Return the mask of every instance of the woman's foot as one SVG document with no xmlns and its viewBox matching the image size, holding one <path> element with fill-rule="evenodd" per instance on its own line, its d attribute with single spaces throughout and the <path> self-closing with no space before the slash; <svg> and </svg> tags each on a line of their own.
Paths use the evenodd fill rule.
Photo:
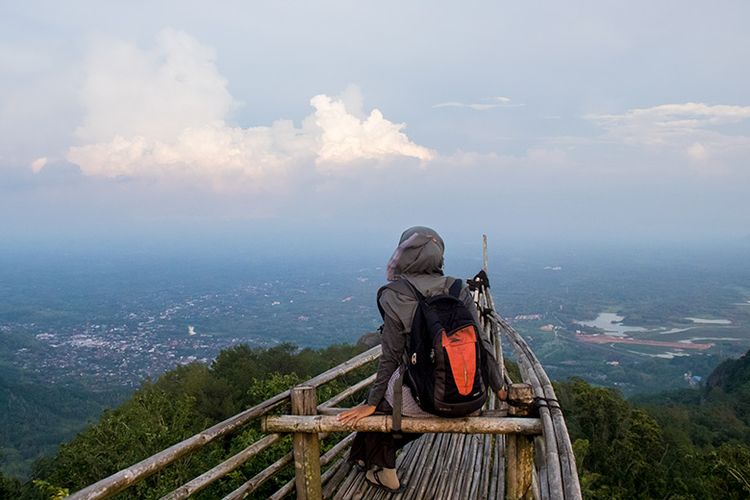
<svg viewBox="0 0 750 500">
<path fill-rule="evenodd" d="M 375 486 L 390 492 L 400 492 L 404 490 L 400 483 L 395 469 L 383 468 L 374 468 L 366 472 L 366 480 Z"/>
</svg>

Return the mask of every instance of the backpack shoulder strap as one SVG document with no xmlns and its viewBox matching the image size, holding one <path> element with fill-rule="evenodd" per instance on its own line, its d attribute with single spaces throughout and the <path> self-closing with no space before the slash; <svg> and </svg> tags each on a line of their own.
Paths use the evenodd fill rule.
<svg viewBox="0 0 750 500">
<path fill-rule="evenodd" d="M 449 295 L 457 299 L 460 298 L 460 294 L 462 289 L 463 289 L 463 280 L 459 279 L 454 279 L 453 283 L 450 285 L 449 290 Z"/>
<path fill-rule="evenodd" d="M 382 319 L 384 319 L 385 313 L 380 303 L 380 299 L 385 290 L 389 289 L 397 293 L 408 296 L 414 297 L 418 300 L 422 300 L 423 296 L 415 286 L 405 279 L 401 279 L 387 283 L 378 290 L 376 302 Z"/>
</svg>

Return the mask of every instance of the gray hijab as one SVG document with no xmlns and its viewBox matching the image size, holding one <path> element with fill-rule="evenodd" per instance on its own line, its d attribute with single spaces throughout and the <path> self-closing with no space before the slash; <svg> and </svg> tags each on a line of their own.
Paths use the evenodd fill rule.
<svg viewBox="0 0 750 500">
<path fill-rule="evenodd" d="M 438 233 L 429 227 L 416 226 L 408 229 L 402 233 L 399 244 L 388 263 L 387 270 L 387 280 L 393 281 L 404 275 L 418 275 L 422 274 L 443 275 L 444 251 L 444 242 Z"/>
</svg>

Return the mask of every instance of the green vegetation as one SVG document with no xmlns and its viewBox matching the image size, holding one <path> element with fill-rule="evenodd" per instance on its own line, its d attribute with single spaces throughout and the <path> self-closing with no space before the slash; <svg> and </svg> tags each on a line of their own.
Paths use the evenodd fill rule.
<svg viewBox="0 0 750 500">
<path fill-rule="evenodd" d="M 65 490 L 72 492 L 111 474 L 190 436 L 211 425 L 237 413 L 351 357 L 362 349 L 352 346 L 332 346 L 323 350 L 299 349 L 289 343 L 269 349 L 251 349 L 244 345 L 223 351 L 209 367 L 199 363 L 179 367 L 165 374 L 156 381 L 146 383 L 117 409 L 105 411 L 97 423 L 87 428 L 68 443 L 61 445 L 56 455 L 36 462 L 31 481 L 22 485 L 12 479 L 0 478 L 0 498 L 49 498 Z M 257 425 L 250 425 L 234 435 L 207 446 L 201 451 L 178 461 L 159 474 L 128 490 L 122 498 L 158 498 L 257 440 L 261 434 Z M 290 444 L 287 440 L 270 449 L 231 475 L 230 480 L 203 493 L 204 499 L 222 496 L 243 483 L 270 463 L 289 451 Z M 320 398 L 326 398 L 344 387 L 345 381 L 320 390 Z M 268 489 L 278 488 L 291 478 L 291 471 L 269 482 Z M 355 373 L 348 382 L 353 383 L 361 373 Z"/>
<path fill-rule="evenodd" d="M 642 398 L 635 404 L 624 401 L 615 390 L 594 387 L 579 379 L 557 385 L 558 396 L 566 413 L 566 419 L 574 445 L 585 498 L 601 499 L 662 498 L 687 499 L 741 499 L 750 497 L 750 352 L 738 360 L 727 360 L 713 372 L 706 387 L 702 390 L 682 391 Z"/>
<path fill-rule="evenodd" d="M 116 405 L 124 399 L 129 391 L 124 388 L 115 388 L 104 390 L 93 390 L 71 385 L 66 387 L 51 387 L 36 381 L 25 379 L 10 369 L 0 367 L 0 414 L 4 415 L 0 421 L 0 464 L 8 464 L 3 470 L 8 474 L 21 477 L 27 475 L 33 462 L 43 456 L 52 454 L 60 443 L 70 438 L 94 420 L 91 416 L 100 414 L 105 407 Z"/>
<path fill-rule="evenodd" d="M 716 368 L 703 388 L 642 397 L 630 403 L 612 389 L 593 386 L 578 378 L 555 385 L 566 416 L 577 459 L 585 499 L 669 498 L 674 499 L 737 499 L 750 497 L 750 352 L 741 359 L 726 361 Z M 177 368 L 144 385 L 119 408 L 105 411 L 100 420 L 60 447 L 56 455 L 36 462 L 32 480 L 23 484 L 12 478 L 0 476 L 0 498 L 54 498 L 76 490 L 155 453 L 354 355 L 361 349 L 351 346 L 333 346 L 323 350 L 299 349 L 287 343 L 270 349 L 256 349 L 240 346 L 223 351 L 210 366 L 195 363 Z M 206 446 L 203 450 L 184 458 L 123 494 L 121 498 L 158 498 L 250 444 L 260 437 L 258 426 L 250 425 L 232 436 Z M 233 473 L 229 478 L 197 495 L 201 498 L 217 498 L 237 487 L 289 450 L 288 438 Z M 270 481 L 257 495 L 261 498 L 291 479 L 291 469 Z M 366 369 L 319 393 L 324 399 L 361 377 Z"/>
</svg>

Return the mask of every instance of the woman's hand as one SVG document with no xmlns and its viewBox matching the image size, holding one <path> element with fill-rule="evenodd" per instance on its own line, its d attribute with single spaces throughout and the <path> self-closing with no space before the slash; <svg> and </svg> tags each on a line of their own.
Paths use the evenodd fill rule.
<svg viewBox="0 0 750 500">
<path fill-rule="evenodd" d="M 364 404 L 343 412 L 337 416 L 338 421 L 345 424 L 355 424 L 361 419 L 368 416 L 372 415 L 376 410 L 376 406 L 368 405 Z"/>
</svg>

